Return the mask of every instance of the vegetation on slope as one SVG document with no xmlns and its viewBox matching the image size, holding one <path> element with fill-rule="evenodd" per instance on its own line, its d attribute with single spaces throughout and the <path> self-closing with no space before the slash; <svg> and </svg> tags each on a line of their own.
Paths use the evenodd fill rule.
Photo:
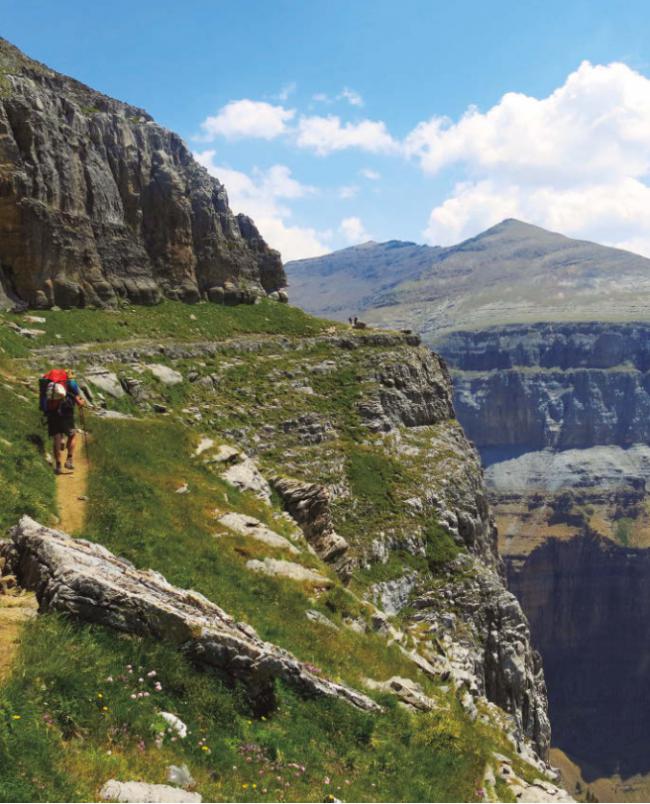
<svg viewBox="0 0 650 804">
<path fill-rule="evenodd" d="M 361 598 L 372 582 L 399 576 L 410 562 L 424 573 L 441 571 L 458 549 L 433 523 L 402 504 L 423 467 L 394 457 L 360 423 L 356 403 L 371 390 L 367 370 L 374 357 L 363 349 L 334 351 L 325 343 L 306 343 L 298 350 L 282 351 L 273 340 L 254 354 L 235 351 L 199 360 L 201 376 L 219 375 L 213 386 L 194 383 L 165 387 L 145 372 L 140 376 L 149 401 L 119 403 L 139 418 L 124 420 L 92 419 L 90 499 L 85 535 L 144 568 L 155 568 L 177 585 L 196 589 L 325 675 L 362 688 L 365 678 L 384 680 L 396 674 L 417 680 L 438 706 L 432 713 L 416 715 L 397 706 L 392 696 L 372 692 L 384 707 L 383 715 L 367 714 L 330 700 L 304 700 L 279 688 L 280 707 L 264 718 L 252 714 L 245 693 L 227 680 L 194 668 L 170 646 L 44 615 L 24 628 L 21 653 L 11 676 L 0 688 L 0 801 L 86 800 L 94 798 L 107 778 L 165 782 L 167 766 L 187 763 L 205 800 L 327 800 L 328 795 L 349 800 L 472 800 L 478 797 L 483 771 L 493 752 L 512 753 L 504 735 L 493 725 L 469 719 L 452 690 L 422 674 L 397 646 L 369 629 L 361 634 L 345 621 L 368 622 L 370 609 Z M 347 490 L 333 507 L 336 528 L 360 551 L 380 526 L 393 533 L 423 531 L 422 557 L 405 553 L 356 575 L 348 590 L 317 557 L 303 550 L 299 561 L 330 577 L 332 588 L 320 591 L 294 581 L 254 574 L 244 567 L 248 558 L 290 556 L 228 531 L 218 523 L 218 515 L 234 510 L 257 517 L 277 532 L 290 537 L 292 528 L 275 499 L 271 507 L 227 484 L 212 467 L 193 455 L 201 434 L 257 448 L 266 476 L 282 471 L 313 482 L 335 482 Z M 0 458 L 0 488 L 11 490 L 2 501 L 2 530 L 13 524 L 23 512 L 50 524 L 55 514 L 52 477 L 42 453 L 33 371 L 20 357 L 25 341 L 0 325 L 5 367 L 19 377 L 0 388 L 8 415 L 0 435 L 12 443 Z M 65 316 L 67 340 L 150 338 L 192 339 L 195 315 L 208 332 L 274 335 L 273 327 L 292 338 L 317 333 L 325 325 L 280 305 L 232 308 L 167 306 L 140 311 L 129 325 L 110 330 L 111 313 L 79 311 L 48 315 L 48 341 L 55 343 L 54 315 Z M 305 413 L 336 435 L 307 443 L 295 436 Z M 164 731 L 158 711 L 176 713 L 192 732 L 183 741 Z M 172 413 L 161 417 L 148 412 L 151 399 L 165 401 Z M 315 610 L 330 620 L 334 628 L 306 618 L 306 610 Z M 262 424 L 273 429 L 266 441 L 249 441 Z M 186 377 L 197 361 L 176 364 Z M 440 472 L 451 457 L 439 452 Z M 175 493 L 185 483 L 190 493 Z"/>
</svg>

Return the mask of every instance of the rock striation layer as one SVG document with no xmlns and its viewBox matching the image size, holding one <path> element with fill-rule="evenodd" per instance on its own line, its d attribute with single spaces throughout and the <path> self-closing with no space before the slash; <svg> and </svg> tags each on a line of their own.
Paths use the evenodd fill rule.
<svg viewBox="0 0 650 804">
<path fill-rule="evenodd" d="M 111 306 L 121 299 L 150 305 L 165 297 L 191 302 L 204 298 L 225 303 L 254 300 L 256 296 L 279 291 L 286 283 L 279 254 L 267 246 L 250 218 L 232 213 L 224 186 L 197 163 L 179 136 L 160 126 L 142 109 L 112 99 L 27 57 L 0 38 L 0 305 L 26 304 L 33 307 Z"/>
<path fill-rule="evenodd" d="M 36 592 L 40 610 L 65 612 L 87 622 L 97 623 L 125 632 L 162 639 L 176 645 L 201 665 L 215 669 L 246 683 L 260 710 L 271 708 L 274 703 L 273 685 L 275 679 L 281 679 L 303 694 L 333 696 L 363 710 L 378 710 L 378 705 L 360 692 L 317 676 L 287 651 L 261 640 L 250 625 L 236 621 L 218 606 L 196 592 L 177 588 L 168 583 L 162 575 L 152 571 L 138 571 L 127 561 L 119 558 L 103 547 L 42 526 L 25 515 L 12 532 L 13 547 L 7 551 L 14 570 L 22 586 Z"/>
<path fill-rule="evenodd" d="M 625 779 L 638 773 L 647 774 L 650 770 L 647 747 L 650 736 L 650 705 L 647 694 L 647 668 L 650 663 L 650 554 L 648 550 L 627 548 L 587 532 L 568 541 L 550 539 L 525 558 L 509 562 L 509 582 L 528 614 L 534 640 L 542 653 L 549 691 L 550 713 L 554 730 L 554 743 L 570 755 L 584 762 L 583 775 L 586 780 L 618 773 Z"/>
</svg>

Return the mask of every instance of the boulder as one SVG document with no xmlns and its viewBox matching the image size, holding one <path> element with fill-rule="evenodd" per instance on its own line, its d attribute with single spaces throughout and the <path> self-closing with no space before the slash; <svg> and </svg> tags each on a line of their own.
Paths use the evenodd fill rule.
<svg viewBox="0 0 650 804">
<path fill-rule="evenodd" d="M 230 512 L 219 519 L 220 523 L 230 530 L 242 535 L 252 538 L 274 548 L 286 550 L 291 553 L 296 555 L 300 552 L 288 539 L 272 530 L 257 519 L 253 517 L 233 512 Z"/>
<path fill-rule="evenodd" d="M 22 587 L 36 591 L 40 611 L 59 611 L 82 621 L 100 624 L 126 633 L 151 637 L 169 642 L 206 669 L 217 671 L 246 684 L 253 704 L 258 712 L 268 711 L 275 705 L 274 684 L 278 678 L 302 694 L 334 697 L 363 710 L 380 710 L 379 706 L 365 695 L 351 688 L 317 676 L 293 655 L 277 646 L 262 640 L 250 625 L 236 621 L 222 609 L 197 592 L 172 586 L 159 572 L 136 570 L 131 563 L 116 556 L 100 545 L 71 537 L 64 533 L 43 526 L 25 515 L 12 530 L 12 568 Z"/>
<path fill-rule="evenodd" d="M 240 490 L 251 492 L 257 497 L 267 503 L 270 503 L 271 495 L 271 489 L 268 483 L 261 474 L 253 460 L 240 454 L 242 458 L 238 463 L 234 463 L 228 467 L 222 476 L 226 481 Z"/>
<path fill-rule="evenodd" d="M 100 800 L 138 804 L 171 802 L 171 804 L 189 802 L 202 802 L 202 795 L 167 785 L 131 781 L 127 782 L 121 782 L 113 779 L 106 782 L 100 790 Z"/>
<path fill-rule="evenodd" d="M 89 368 L 86 372 L 86 379 L 95 387 L 115 398 L 121 398 L 125 396 L 125 391 L 120 381 L 115 373 L 105 368 L 99 367 Z"/>
<path fill-rule="evenodd" d="M 296 563 L 283 560 L 278 560 L 269 558 L 265 558 L 262 562 L 254 559 L 247 561 L 246 565 L 248 569 L 269 575 L 283 577 L 300 582 L 304 582 L 319 587 L 331 587 L 333 584 L 332 580 L 314 570 L 308 568 Z"/>
<path fill-rule="evenodd" d="M 166 385 L 175 385 L 183 382 L 183 377 L 181 373 L 163 364 L 152 363 L 147 365 L 147 369 L 161 382 Z"/>
</svg>

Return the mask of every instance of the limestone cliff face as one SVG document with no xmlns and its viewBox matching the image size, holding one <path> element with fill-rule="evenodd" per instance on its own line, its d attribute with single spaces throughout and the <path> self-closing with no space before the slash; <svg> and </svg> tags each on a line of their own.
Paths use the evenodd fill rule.
<svg viewBox="0 0 650 804">
<path fill-rule="evenodd" d="M 542 324 L 530 326 L 509 326 L 477 332 L 455 332 L 440 342 L 440 348 L 454 369 L 456 404 L 459 417 L 471 438 L 481 447 L 520 446 L 530 450 L 549 448 L 560 450 L 610 444 L 624 446 L 649 440 L 650 388 L 650 326 L 641 324 Z"/>
<path fill-rule="evenodd" d="M 647 693 L 647 669 L 650 662 L 650 555 L 649 551 L 621 547 L 588 533 L 568 541 L 550 540 L 532 552 L 524 561 L 509 561 L 508 581 L 528 614 L 535 643 L 542 653 L 549 687 L 550 712 L 554 730 L 554 744 L 585 762 L 589 778 L 620 772 L 623 778 L 650 770 L 647 748 L 650 737 L 650 703 Z"/>
<path fill-rule="evenodd" d="M 279 254 L 268 247 L 249 218 L 231 213 L 225 188 L 197 164 L 179 136 L 157 125 L 146 112 L 103 95 L 28 58 L 4 40 L 0 39 L 0 306 L 23 302 L 34 307 L 112 306 L 120 298 L 147 304 L 158 302 L 163 296 L 194 302 L 202 298 L 233 303 L 278 290 L 286 284 Z"/>
</svg>

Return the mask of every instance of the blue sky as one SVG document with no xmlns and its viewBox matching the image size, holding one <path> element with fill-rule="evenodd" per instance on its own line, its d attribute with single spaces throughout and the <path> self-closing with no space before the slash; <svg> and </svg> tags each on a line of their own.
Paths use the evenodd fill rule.
<svg viewBox="0 0 650 804">
<path fill-rule="evenodd" d="M 650 5 L 644 2 L 458 2 L 315 0 L 171 2 L 167 0 L 97 3 L 0 0 L 1 34 L 38 59 L 113 96 L 146 108 L 159 122 L 179 132 L 209 170 L 224 181 L 236 210 L 251 213 L 265 236 L 289 258 L 312 255 L 367 239 L 401 239 L 448 244 L 472 235 L 507 216 L 520 217 L 559 231 L 650 253 L 650 55 Z"/>
</svg>

